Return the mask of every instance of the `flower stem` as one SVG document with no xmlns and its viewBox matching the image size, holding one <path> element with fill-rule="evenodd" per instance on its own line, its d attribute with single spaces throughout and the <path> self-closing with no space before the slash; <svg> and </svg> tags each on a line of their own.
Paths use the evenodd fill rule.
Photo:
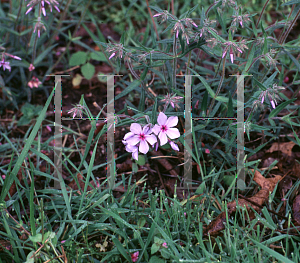
<svg viewBox="0 0 300 263">
<path fill-rule="evenodd" d="M 69 7 L 72 2 L 72 0 L 68 0 L 68 1 L 61 16 L 60 16 L 57 26 L 55 28 L 56 31 L 54 32 L 52 36 L 49 40 L 50 40 L 46 46 L 46 48 L 45 49 L 49 47 L 51 44 L 52 46 L 53 41 L 55 41 L 55 39 L 58 34 L 62 24 L 62 21 L 64 21 Z"/>
<path fill-rule="evenodd" d="M 175 90 L 176 88 L 176 66 L 177 62 L 176 53 L 176 49 L 177 41 L 176 34 L 174 34 L 173 49 L 173 54 L 174 58 L 173 63 L 173 86 Z"/>
<path fill-rule="evenodd" d="M 300 14 L 300 9 L 299 9 L 296 15 L 295 16 L 295 17 L 287 30 L 283 36 L 279 41 L 279 44 L 283 44 L 285 41 L 292 28 L 296 22 Z"/>
<path fill-rule="evenodd" d="M 89 0 L 89 1 L 85 6 L 84 10 L 83 10 L 80 18 L 73 33 L 72 38 L 74 38 L 80 26 L 82 21 L 89 6 L 92 0 Z M 53 70 L 58 64 L 62 58 L 69 49 L 69 47 L 72 42 L 72 40 L 69 40 L 69 41 L 65 49 L 57 60 L 55 64 L 53 65 L 49 71 L 52 72 Z"/>
<path fill-rule="evenodd" d="M 221 89 L 222 84 L 224 79 L 225 73 L 225 67 L 226 57 L 224 57 L 223 60 L 222 74 L 221 77 L 218 87 L 217 91 L 216 92 L 212 102 L 207 112 L 207 117 L 209 117 L 209 113 L 211 112 L 212 108 L 214 105 L 215 100 L 219 93 Z"/>
</svg>

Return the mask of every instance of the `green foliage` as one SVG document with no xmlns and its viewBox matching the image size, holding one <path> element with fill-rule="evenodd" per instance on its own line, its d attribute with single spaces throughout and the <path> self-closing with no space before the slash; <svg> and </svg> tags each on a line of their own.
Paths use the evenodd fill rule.
<svg viewBox="0 0 300 263">
<path fill-rule="evenodd" d="M 20 126 L 26 125 L 29 124 L 34 117 L 39 116 L 41 111 L 43 107 L 40 105 L 35 106 L 31 104 L 27 103 L 25 103 L 21 109 L 21 111 L 23 114 L 23 115 L 18 121 L 17 125 Z"/>
<path fill-rule="evenodd" d="M 60 255 L 66 255 L 68 262 L 131 262 L 133 253 L 139 252 L 138 262 L 172 262 L 187 261 L 212 262 L 266 262 L 270 261 L 299 262 L 299 238 L 291 234 L 282 234 L 277 225 L 283 226 L 282 222 L 265 208 L 251 221 L 247 221 L 249 214 L 239 211 L 239 217 L 227 218 L 224 232 L 213 239 L 203 233 L 204 227 L 226 209 L 225 204 L 235 199 L 240 190 L 255 186 L 251 179 L 248 186 L 236 178 L 236 128 L 242 124 L 225 118 L 238 116 L 237 75 L 245 75 L 243 112 L 245 119 L 243 126 L 249 139 L 253 134 L 264 133 L 265 141 L 255 148 L 245 147 L 245 153 L 249 156 L 256 154 L 274 140 L 279 139 L 281 130 L 291 130 L 295 136 L 287 139 L 299 142 L 299 105 L 295 104 L 298 88 L 291 99 L 280 94 L 278 87 L 282 86 L 286 89 L 299 84 L 299 39 L 290 40 L 290 33 L 299 15 L 298 9 L 291 6 L 300 2 L 293 0 L 282 4 L 257 0 L 250 1 L 216 1 L 212 3 L 195 1 L 174 1 L 175 15 L 164 2 L 155 3 L 150 1 L 151 17 L 146 1 L 114 1 L 105 5 L 100 2 L 85 1 L 66 3 L 65 16 L 47 11 L 47 19 L 43 19 L 37 8 L 24 16 L 24 3 L 2 1 L 0 6 L 2 53 L 10 64 L 12 70 L 0 68 L 0 87 L 3 95 L 0 101 L 0 114 L 8 107 L 18 108 L 21 103 L 27 101 L 21 109 L 23 115 L 17 122 L 18 126 L 32 124 L 32 120 L 37 117 L 36 123 L 30 127 L 22 142 L 10 137 L 10 131 L 0 127 L 0 154 L 10 158 L 10 163 L 1 162 L 0 173 L 7 176 L 0 179 L 2 184 L 1 201 L 1 240 L 8 241 L 12 248 L 0 250 L 0 260 L 10 262 L 40 262 L 51 261 L 64 262 Z M 192 131 L 193 148 L 185 147 L 200 171 L 195 182 L 197 199 L 192 199 L 186 191 L 183 200 L 179 200 L 176 195 L 170 197 L 163 191 L 145 191 L 144 178 L 132 183 L 132 175 L 138 173 L 139 167 L 154 160 L 140 154 L 137 161 L 132 163 L 132 173 L 126 179 L 124 173 L 114 187 L 128 186 L 116 199 L 112 190 L 104 187 L 106 179 L 100 187 L 96 187 L 96 169 L 105 168 L 108 163 L 94 164 L 99 137 L 106 135 L 106 125 L 95 139 L 96 121 L 82 97 L 80 104 L 85 108 L 91 124 L 89 134 L 83 143 L 82 135 L 66 127 L 63 136 L 71 134 L 74 139 L 74 146 L 64 147 L 63 165 L 79 187 L 78 191 L 68 189 L 63 178 L 59 177 L 60 190 L 52 188 L 56 166 L 41 150 L 47 148 L 53 136 L 41 144 L 40 128 L 53 95 L 53 90 L 44 106 L 34 106 L 29 103 L 34 91 L 27 86 L 33 75 L 45 82 L 46 76 L 55 72 L 59 63 L 63 64 L 64 70 L 79 65 L 82 75 L 90 81 L 96 72 L 96 63 L 108 63 L 120 76 L 115 85 L 123 89 L 114 100 L 125 99 L 125 106 L 118 114 L 133 112 L 133 117 L 121 119 L 116 127 L 130 126 L 133 122 L 143 123 L 156 121 L 159 112 L 164 111 L 167 116 L 177 116 L 184 123 L 186 116 L 184 103 L 179 103 L 176 109 L 162 100 L 169 92 L 185 98 L 185 78 L 176 75 L 192 75 Z M 100 21 L 109 29 L 119 30 L 120 43 L 112 37 L 105 37 L 99 26 Z M 99 49 L 95 52 L 78 33 L 79 27 L 83 27 Z M 46 34 L 41 26 L 41 38 L 33 31 L 39 18 L 45 26 Z M 251 169 L 257 169 L 259 160 L 245 164 L 248 175 L 252 178 Z M 284 202 L 270 196 L 269 206 L 281 207 Z M 33 156 L 47 163 L 46 171 L 41 169 L 39 161 L 33 163 L 29 157 Z M 79 166 L 72 162 L 70 155 L 75 152 L 80 156 Z M 17 190 L 13 197 L 8 194 L 13 182 Z M 275 22 L 271 12 L 276 7 L 279 21 Z M 57 35 L 64 45 L 64 51 L 59 51 Z M 172 149 L 167 143 L 160 149 L 166 152 Z M 299 179 L 290 191 L 297 191 L 300 184 Z M 242 24 L 233 18 L 244 14 Z M 288 85 L 282 80 L 292 75 L 292 79 Z M 21 184 L 18 178 L 20 170 L 25 181 Z M 82 76 L 78 75 L 73 80 L 79 85 Z M 184 135 L 175 142 L 184 145 Z M 36 67 L 34 72 L 28 71 L 31 63 Z M 23 60 L 16 60 L 4 53 L 19 57 Z M 284 213 L 292 213 L 290 204 Z M 71 172 L 66 164 L 70 164 L 75 172 Z M 29 204 L 29 214 L 21 212 L 26 210 Z M 80 51 L 74 51 L 74 47 L 80 46 Z M 92 148 L 92 157 L 86 159 Z M 83 180 L 79 181 L 77 174 L 82 175 Z M 29 26 L 20 30 L 19 25 Z M 99 78 L 106 84 L 106 78 Z M 19 238 L 26 232 L 26 238 Z M 15 119 L 9 127 L 14 127 Z M 127 153 L 117 158 L 127 157 Z M 40 89 L 47 90 L 44 84 Z"/>
</svg>

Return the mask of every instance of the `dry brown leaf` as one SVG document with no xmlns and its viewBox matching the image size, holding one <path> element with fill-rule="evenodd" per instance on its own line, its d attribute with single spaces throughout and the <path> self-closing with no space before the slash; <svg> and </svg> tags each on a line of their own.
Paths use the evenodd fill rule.
<svg viewBox="0 0 300 263">
<path fill-rule="evenodd" d="M 273 191 L 275 187 L 278 182 L 282 177 L 277 175 L 273 178 L 265 178 L 257 171 L 255 171 L 253 180 L 262 188 L 259 192 L 249 199 L 250 200 L 258 204 L 258 205 L 262 205 L 267 199 L 268 201 L 269 193 Z M 218 234 L 221 230 L 225 229 L 224 223 L 226 222 L 226 214 L 227 213 L 223 212 L 217 216 L 207 227 L 204 232 L 204 235 L 214 235 Z M 251 210 L 250 205 L 254 210 L 258 211 L 260 208 L 243 199 L 238 199 L 238 205 L 243 207 L 245 206 L 249 214 L 250 218 L 254 215 L 253 211 Z M 237 204 L 236 200 L 235 200 L 227 204 L 228 217 L 237 210 Z"/>
<path fill-rule="evenodd" d="M 289 142 L 279 143 L 279 146 L 277 142 L 272 145 L 270 149 L 265 152 L 269 152 L 271 153 L 275 151 L 280 151 L 285 154 L 289 156 L 290 158 L 292 155 L 292 149 L 295 145 L 295 143 L 291 141 Z"/>
<path fill-rule="evenodd" d="M 300 195 L 299 195 L 294 199 L 293 206 L 293 212 L 294 218 L 299 225 L 300 223 Z"/>
<path fill-rule="evenodd" d="M 292 170 L 293 174 L 298 178 L 300 178 L 300 164 L 296 161 L 295 160 Z"/>
</svg>

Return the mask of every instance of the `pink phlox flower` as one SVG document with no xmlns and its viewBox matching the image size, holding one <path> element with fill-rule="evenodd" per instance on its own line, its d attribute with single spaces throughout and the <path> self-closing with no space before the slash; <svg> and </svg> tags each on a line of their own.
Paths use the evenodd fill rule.
<svg viewBox="0 0 300 263">
<path fill-rule="evenodd" d="M 124 140 L 130 145 L 134 145 L 132 146 L 139 144 L 139 151 L 144 154 L 145 154 L 149 151 L 149 147 L 148 143 L 151 145 L 156 144 L 157 140 L 156 136 L 152 134 L 151 135 L 152 131 L 149 126 L 149 125 L 144 126 L 142 130 L 142 128 L 140 124 L 136 123 L 132 123 L 130 127 L 130 132 L 125 135 Z"/>
<path fill-rule="evenodd" d="M 6 68 L 10 71 L 11 71 L 11 66 L 10 66 L 8 61 L 7 63 L 4 59 L 4 57 L 1 62 L 0 60 L 0 67 L 3 66 L 3 70 L 7 69 Z"/>
<path fill-rule="evenodd" d="M 133 159 L 138 160 L 138 147 L 139 149 L 138 145 L 129 145 L 127 141 L 125 140 L 122 141 L 125 146 L 126 144 L 126 150 L 127 152 L 131 152 L 132 154 Z"/>
<path fill-rule="evenodd" d="M 160 144 L 163 145 L 167 143 L 168 141 L 167 135 L 170 139 L 175 139 L 180 137 L 180 134 L 178 129 L 173 127 L 177 125 L 178 121 L 178 117 L 176 116 L 172 116 L 168 118 L 167 117 L 163 112 L 160 112 L 157 121 L 159 125 L 156 124 L 152 129 L 152 130 L 158 137 L 160 141 Z"/>
<path fill-rule="evenodd" d="M 131 253 L 131 258 L 133 262 L 136 262 L 138 260 L 139 252 L 138 250 L 137 252 L 136 252 L 132 254 Z"/>
</svg>

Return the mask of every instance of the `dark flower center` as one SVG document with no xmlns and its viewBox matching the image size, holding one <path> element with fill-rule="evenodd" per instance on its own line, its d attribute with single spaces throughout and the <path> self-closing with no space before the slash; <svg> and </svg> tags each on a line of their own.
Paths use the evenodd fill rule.
<svg viewBox="0 0 300 263">
<path fill-rule="evenodd" d="M 145 136 L 144 133 L 141 133 L 139 136 L 140 141 L 141 140 L 145 140 Z"/>
<path fill-rule="evenodd" d="M 164 132 L 166 132 L 168 129 L 166 125 L 162 125 L 161 127 L 161 131 Z"/>
</svg>

